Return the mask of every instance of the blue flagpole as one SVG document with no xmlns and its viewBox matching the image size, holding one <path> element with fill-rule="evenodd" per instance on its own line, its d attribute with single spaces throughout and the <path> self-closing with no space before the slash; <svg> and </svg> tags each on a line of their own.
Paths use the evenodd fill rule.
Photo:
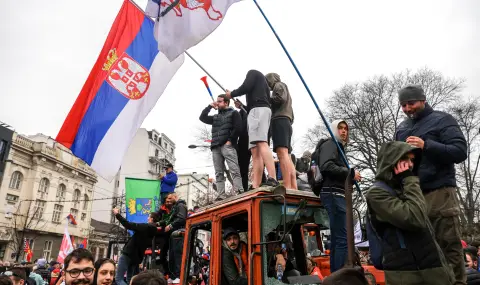
<svg viewBox="0 0 480 285">
<path fill-rule="evenodd" d="M 308 86 L 296 65 L 285 46 L 273 27 L 265 14 L 262 9 L 257 2 L 257 0 L 253 0 L 253 1 L 262 15 L 281 46 L 290 61 L 296 72 L 303 84 L 315 106 L 323 121 L 330 135 L 333 139 L 343 160 L 349 169 L 351 169 L 347 159 L 331 129 L 327 120 L 320 109 Z M 361 198 L 364 199 L 362 194 L 359 185 L 355 180 L 355 185 L 358 192 Z"/>
</svg>

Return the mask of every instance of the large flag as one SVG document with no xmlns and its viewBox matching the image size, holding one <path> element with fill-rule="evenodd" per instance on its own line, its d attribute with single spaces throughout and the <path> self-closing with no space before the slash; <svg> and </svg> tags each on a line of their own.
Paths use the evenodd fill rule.
<svg viewBox="0 0 480 285">
<path fill-rule="evenodd" d="M 158 42 L 158 49 L 166 55 L 169 60 L 174 60 L 186 50 L 196 45 L 214 31 L 222 22 L 226 14 L 229 7 L 240 0 L 149 0 L 146 9 L 146 14 L 157 19 L 155 23 L 155 37 Z"/>
<path fill-rule="evenodd" d="M 64 234 L 60 248 L 59 254 L 57 258 L 57 262 L 62 263 L 63 263 L 65 258 L 74 250 L 72 242 L 70 236 L 68 232 L 68 228 L 66 226 Z"/>
<path fill-rule="evenodd" d="M 162 54 L 158 52 L 157 43 L 153 35 L 154 23 L 139 8 L 129 1 L 125 0 L 114 22 L 101 52 L 88 78 L 67 117 L 56 139 L 60 143 L 72 150 L 73 154 L 84 160 L 88 164 L 101 176 L 110 182 L 119 168 L 130 143 L 144 120 L 164 91 L 172 77 L 184 62 L 184 55 L 171 62 Z"/>
<path fill-rule="evenodd" d="M 26 254 L 26 261 L 29 262 L 30 262 L 33 256 L 33 253 L 30 247 L 30 243 L 29 242 L 25 237 L 24 242 L 24 251 Z"/>
<path fill-rule="evenodd" d="M 125 183 L 126 209 L 126 219 L 131 222 L 142 223 L 147 223 L 149 214 L 158 210 L 160 199 L 160 180 L 150 180 L 130 178 L 125 178 Z"/>
</svg>

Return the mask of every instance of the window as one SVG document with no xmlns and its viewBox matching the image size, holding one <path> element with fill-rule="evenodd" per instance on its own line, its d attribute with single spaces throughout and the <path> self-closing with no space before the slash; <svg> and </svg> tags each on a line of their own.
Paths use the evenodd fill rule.
<svg viewBox="0 0 480 285">
<path fill-rule="evenodd" d="M 0 244 L 0 259 L 5 260 L 5 255 L 7 244 Z"/>
<path fill-rule="evenodd" d="M 72 207 L 77 208 L 78 208 L 80 204 L 79 200 L 80 200 L 81 193 L 79 189 L 75 189 L 73 195 L 74 206 Z"/>
<path fill-rule="evenodd" d="M 171 146 L 170 151 L 173 155 L 174 151 L 174 150 Z"/>
<path fill-rule="evenodd" d="M 10 182 L 10 183 L 9 187 L 13 189 L 20 189 L 22 180 L 23 180 L 23 176 L 21 172 L 17 171 L 15 171 L 12 175 Z"/>
<path fill-rule="evenodd" d="M 104 258 L 105 256 L 105 248 L 103 248 L 99 247 L 98 256 L 98 258 Z"/>
<path fill-rule="evenodd" d="M 73 208 L 71 208 L 70 212 L 74 217 L 76 220 L 78 216 L 78 210 Z"/>
<path fill-rule="evenodd" d="M 48 195 L 48 190 L 50 183 L 48 179 L 47 178 L 43 178 L 40 180 L 39 189 L 37 195 L 38 198 L 41 199 L 46 199 Z"/>
<path fill-rule="evenodd" d="M 88 210 L 89 202 L 89 196 L 86 194 L 84 194 L 83 209 L 84 210 Z"/>
<path fill-rule="evenodd" d="M 54 211 L 52 217 L 52 222 L 56 223 L 60 223 L 60 221 L 62 214 L 63 209 L 63 205 L 57 204 L 55 204 L 54 207 Z"/>
<path fill-rule="evenodd" d="M 59 184 L 56 194 L 56 199 L 61 201 L 65 200 L 66 194 L 66 186 L 62 183 L 60 184 Z"/>
<path fill-rule="evenodd" d="M 167 149 L 167 143 L 164 143 L 164 148 Z"/>
<path fill-rule="evenodd" d="M 236 242 L 236 246 L 235 250 L 239 250 L 239 251 L 243 257 L 246 253 L 247 258 L 244 260 L 242 256 L 242 261 L 245 265 L 243 268 L 244 277 L 239 276 L 237 282 L 244 279 L 245 283 L 249 280 L 245 277 L 249 275 L 245 273 L 250 270 L 248 257 L 249 253 L 248 246 L 248 213 L 245 211 L 241 211 L 243 212 L 228 215 L 222 219 L 222 238 L 227 228 L 232 228 L 238 232 L 239 239 Z M 230 266 L 236 266 L 233 255 L 227 256 L 225 260 L 221 260 L 221 264 L 230 264 Z M 223 277 L 223 272 L 224 268 L 221 266 L 222 275 Z M 228 244 L 229 240 L 224 241 Z M 238 266 L 236 269 L 239 270 Z M 232 282 L 231 280 L 228 281 Z"/>
<path fill-rule="evenodd" d="M 210 253 L 211 231 L 211 222 L 206 222 L 204 223 L 198 224 L 191 227 L 188 238 L 189 240 L 188 246 L 189 248 L 187 256 L 188 265 L 189 266 L 185 267 L 190 269 L 188 275 L 192 276 L 193 275 L 198 276 L 201 272 L 204 279 L 205 284 L 210 285 L 208 276 L 210 276 L 209 272 L 210 266 Z"/>
<path fill-rule="evenodd" d="M 268 284 L 285 284 L 276 279 L 276 275 L 275 264 L 272 253 L 280 250 L 283 254 L 287 262 L 287 268 L 289 263 L 295 264 L 295 269 L 299 271 L 301 275 L 307 275 L 306 268 L 306 258 L 307 254 L 316 257 L 320 256 L 322 250 L 319 230 L 323 230 L 328 229 L 329 223 L 327 212 L 323 207 L 317 206 L 308 206 L 298 211 L 298 204 L 288 204 L 285 212 L 282 205 L 271 202 L 263 201 L 261 207 L 261 242 L 274 242 L 267 245 L 262 252 L 263 267 L 265 272 L 263 283 Z M 280 241 L 284 232 L 284 220 L 286 220 L 286 227 L 285 231 L 290 233 L 284 239 L 281 244 Z M 282 245 L 285 245 L 285 250 L 282 250 Z"/>
<path fill-rule="evenodd" d="M 6 151 L 8 143 L 8 142 L 4 140 L 0 140 L 0 162 L 4 160 L 4 158 Z"/>
<path fill-rule="evenodd" d="M 19 197 L 19 196 L 14 195 L 10 194 L 7 194 L 6 199 L 7 203 L 14 204 L 18 201 Z"/>
<path fill-rule="evenodd" d="M 158 137 L 157 135 L 154 135 L 154 141 L 157 141 Z"/>
<path fill-rule="evenodd" d="M 47 261 L 50 260 L 51 256 L 52 246 L 53 245 L 53 241 L 47 240 L 46 242 L 45 240 L 43 251 L 43 256 Z"/>
<path fill-rule="evenodd" d="M 162 140 L 160 136 L 158 142 L 161 147 L 162 144 Z"/>
<path fill-rule="evenodd" d="M 46 201 L 41 200 L 37 199 L 35 202 L 33 214 L 34 218 L 39 219 L 41 219 L 42 218 L 45 207 Z"/>
<path fill-rule="evenodd" d="M 81 221 L 85 221 L 86 219 L 86 213 L 82 213 L 81 217 Z"/>
<path fill-rule="evenodd" d="M 159 155 L 159 150 L 157 149 L 155 149 L 155 157 L 158 157 Z"/>
</svg>

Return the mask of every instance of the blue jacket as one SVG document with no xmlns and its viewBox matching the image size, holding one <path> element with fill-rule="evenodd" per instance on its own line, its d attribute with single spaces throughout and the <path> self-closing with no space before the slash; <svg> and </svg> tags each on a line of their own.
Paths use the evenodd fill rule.
<svg viewBox="0 0 480 285">
<path fill-rule="evenodd" d="M 395 140 L 400 141 L 405 141 L 410 136 L 420 137 L 425 142 L 421 160 L 418 170 L 418 175 L 420 179 L 420 185 L 423 192 L 427 193 L 443 187 L 456 187 L 455 168 L 454 164 L 463 162 L 467 157 L 467 146 L 465 138 L 457 122 L 453 116 L 444 112 L 434 110 L 427 103 L 424 110 L 414 119 L 407 119 L 400 124 L 397 129 L 395 135 Z"/>
<path fill-rule="evenodd" d="M 169 193 L 174 192 L 178 179 L 178 178 L 175 172 L 172 171 L 172 172 L 166 174 L 161 180 L 161 193 Z"/>
</svg>

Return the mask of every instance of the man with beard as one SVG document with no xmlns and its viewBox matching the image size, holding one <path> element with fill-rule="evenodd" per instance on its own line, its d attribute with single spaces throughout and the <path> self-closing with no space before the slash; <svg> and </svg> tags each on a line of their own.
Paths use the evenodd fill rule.
<svg viewBox="0 0 480 285">
<path fill-rule="evenodd" d="M 94 260 L 93 256 L 91 252 L 83 248 L 79 248 L 72 251 L 64 260 L 65 280 L 65 285 L 88 285 L 93 284 L 94 274 Z"/>
<path fill-rule="evenodd" d="M 436 239 L 448 262 L 454 270 L 456 280 L 454 284 L 466 284 L 463 252 L 460 235 L 460 223 L 459 219 L 460 207 L 456 192 L 455 164 L 463 162 L 467 157 L 467 146 L 465 138 L 457 122 L 453 116 L 447 113 L 434 110 L 426 101 L 426 96 L 422 87 L 418 85 L 410 85 L 398 91 L 399 101 L 403 111 L 408 117 L 399 125 L 395 134 L 395 140 L 405 142 L 422 150 L 422 159 L 420 163 L 418 176 L 420 180 L 420 186 L 427 204 L 428 215 L 435 231 Z"/>
<path fill-rule="evenodd" d="M 248 285 L 248 264 L 249 266 L 247 247 L 245 243 L 240 241 L 240 237 L 237 231 L 230 227 L 225 229 L 223 234 L 222 255 L 222 285 Z"/>
</svg>

